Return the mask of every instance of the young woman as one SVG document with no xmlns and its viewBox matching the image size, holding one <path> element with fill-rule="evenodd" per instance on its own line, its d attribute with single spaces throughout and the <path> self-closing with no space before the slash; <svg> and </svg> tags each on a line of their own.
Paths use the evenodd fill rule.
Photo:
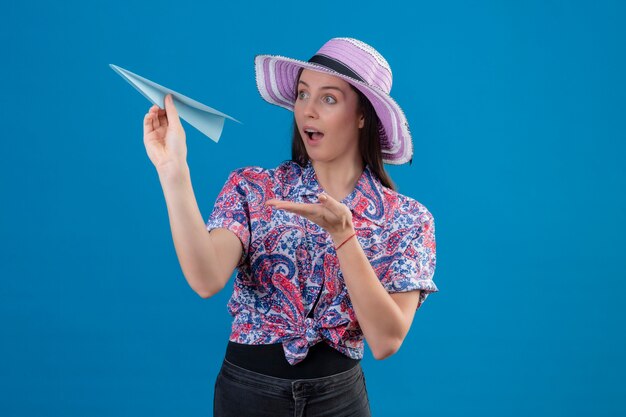
<svg viewBox="0 0 626 417">
<path fill-rule="evenodd" d="M 370 416 L 370 410 L 364 374 L 360 364 L 366 339 L 374 358 L 383 359 L 397 352 L 408 332 L 416 312 L 430 293 L 438 291 L 433 279 L 436 261 L 433 217 L 423 204 L 397 192 L 382 164 L 402 164 L 412 160 L 412 141 L 404 113 L 389 95 L 392 78 L 388 62 L 372 47 L 353 38 L 334 38 L 327 42 L 308 62 L 278 56 L 260 55 L 255 58 L 256 83 L 264 100 L 294 111 L 292 158 L 272 170 L 254 166 L 232 170 L 217 198 L 212 214 L 204 225 L 195 199 L 186 162 L 185 135 L 172 101 L 167 97 L 164 111 L 153 105 L 144 120 L 144 140 L 149 157 L 159 173 L 167 204 L 175 246 L 184 274 L 191 287 L 205 299 L 223 289 L 234 270 L 238 271 L 228 309 L 233 318 L 232 329 L 222 366 L 215 383 L 214 416 Z"/>
</svg>

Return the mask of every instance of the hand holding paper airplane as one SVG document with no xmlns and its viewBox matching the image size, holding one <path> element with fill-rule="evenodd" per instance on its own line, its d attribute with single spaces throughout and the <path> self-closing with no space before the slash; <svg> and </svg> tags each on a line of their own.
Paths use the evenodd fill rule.
<svg viewBox="0 0 626 417">
<path fill-rule="evenodd" d="M 162 109 L 165 108 L 164 99 L 167 94 L 172 94 L 173 101 L 178 114 L 183 119 L 214 141 L 218 142 L 222 132 L 225 119 L 227 118 L 236 122 L 242 123 L 232 117 L 172 90 L 162 86 L 129 71 L 112 64 L 110 64 L 111 68 L 115 71 L 134 87 L 145 97 L 151 102 Z"/>
<path fill-rule="evenodd" d="M 187 156 L 186 136 L 176 109 L 173 103 L 172 95 L 168 94 L 165 99 L 165 110 L 161 109 L 156 105 L 153 105 L 145 115 L 143 128 L 144 134 L 144 144 L 149 158 L 158 171 L 163 167 L 176 170 L 185 165 Z"/>
</svg>

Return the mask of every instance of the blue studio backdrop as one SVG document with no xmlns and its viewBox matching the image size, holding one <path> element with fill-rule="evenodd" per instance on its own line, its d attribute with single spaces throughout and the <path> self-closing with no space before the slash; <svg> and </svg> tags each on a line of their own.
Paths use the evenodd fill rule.
<svg viewBox="0 0 626 417">
<path fill-rule="evenodd" d="M 428 296 L 398 354 L 377 362 L 367 347 L 363 362 L 373 416 L 614 416 L 626 414 L 624 293 L 626 192 L 625 143 L 626 6 L 620 1 L 522 1 L 360 2 L 270 3 L 162 1 L 141 2 L 112 0 L 89 2 L 8 2 L 0 15 L 2 162 L 0 166 L 0 234 L 0 416 L 211 416 L 214 384 L 229 336 L 231 319 L 226 309 L 233 282 L 213 298 L 201 299 L 187 284 L 176 258 L 162 188 L 142 142 L 142 121 L 150 103 L 108 67 L 114 63 L 242 120 L 241 125 L 228 121 L 218 144 L 186 124 L 188 159 L 195 195 L 205 221 L 230 170 L 248 165 L 274 167 L 290 156 L 291 112 L 264 102 L 255 88 L 253 61 L 255 54 L 275 54 L 307 60 L 330 37 L 358 37 L 378 49 L 389 61 L 395 77 L 391 93 L 407 114 L 416 149 L 412 165 L 386 166 L 399 191 L 423 203 L 436 218 L 437 266 L 434 279 L 440 291 Z"/>
</svg>

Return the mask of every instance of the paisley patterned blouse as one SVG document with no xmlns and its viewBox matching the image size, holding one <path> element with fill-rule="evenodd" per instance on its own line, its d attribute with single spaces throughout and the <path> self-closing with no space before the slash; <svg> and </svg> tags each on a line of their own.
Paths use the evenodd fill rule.
<svg viewBox="0 0 626 417">
<path fill-rule="evenodd" d="M 234 284 L 234 291 L 226 307 L 233 318 L 230 340 L 237 343 L 250 344 L 282 343 L 286 359 L 292 366 L 306 358 L 309 348 L 322 340 L 352 359 L 362 359 L 364 350 L 364 338 L 356 317 L 342 275 L 332 239 L 324 229 L 302 216 L 264 205 L 265 201 L 274 198 L 303 203 L 318 203 L 317 195 L 324 191 L 319 184 L 311 161 L 303 168 L 294 161 L 287 161 L 272 170 L 253 166 L 233 170 L 216 200 L 213 211 L 206 224 L 207 230 L 226 227 L 240 238 L 243 250 Z M 435 228 L 432 214 L 419 202 L 383 186 L 367 165 L 353 191 L 342 202 L 351 209 L 358 240 L 384 288 L 390 293 L 420 290 L 418 310 L 429 294 L 438 290 L 433 280 L 436 260 Z M 315 310 L 309 315 L 319 294 Z"/>
</svg>

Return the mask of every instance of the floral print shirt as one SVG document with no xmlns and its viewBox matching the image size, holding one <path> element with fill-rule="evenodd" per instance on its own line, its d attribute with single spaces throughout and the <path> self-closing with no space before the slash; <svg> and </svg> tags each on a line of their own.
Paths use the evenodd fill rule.
<svg viewBox="0 0 626 417">
<path fill-rule="evenodd" d="M 323 341 L 352 359 L 362 359 L 364 350 L 364 339 L 345 285 L 332 238 L 324 229 L 302 216 L 264 205 L 265 201 L 274 198 L 302 203 L 318 203 L 317 195 L 323 191 L 310 160 L 305 168 L 293 161 L 285 161 L 272 170 L 254 166 L 236 169 L 231 172 L 216 200 L 213 211 L 206 224 L 206 229 L 227 228 L 240 238 L 243 250 L 238 264 L 233 293 L 226 307 L 233 318 L 230 341 L 248 344 L 282 343 L 286 359 L 292 365 L 304 360 L 310 346 Z M 432 214 L 419 202 L 383 186 L 367 165 L 351 194 L 341 201 L 351 209 L 356 236 L 382 285 L 389 293 L 420 290 L 418 310 L 430 293 L 438 291 L 433 279 L 436 261 L 435 226 Z"/>
</svg>

